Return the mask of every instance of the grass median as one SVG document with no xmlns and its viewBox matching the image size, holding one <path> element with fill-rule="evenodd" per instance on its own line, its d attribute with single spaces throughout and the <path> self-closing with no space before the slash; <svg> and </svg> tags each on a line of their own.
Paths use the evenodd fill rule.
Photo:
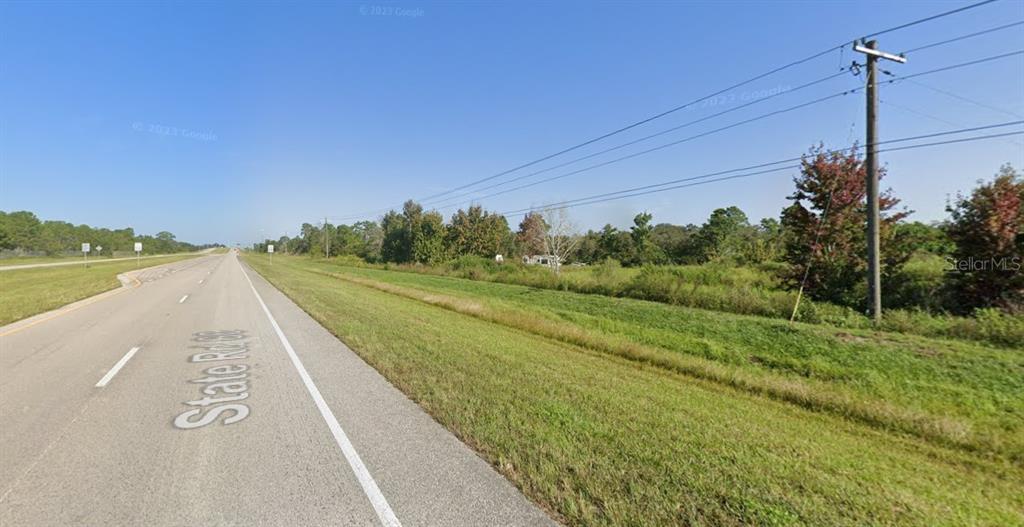
<svg viewBox="0 0 1024 527">
<path fill-rule="evenodd" d="M 136 269 L 137 264 L 134 260 L 98 263 L 91 262 L 89 266 L 75 265 L 0 271 L 0 326 L 19 320 L 119 287 L 118 274 Z M 181 254 L 144 260 L 143 267 L 149 267 L 195 257 L 197 254 Z"/>
<path fill-rule="evenodd" d="M 248 258 L 250 264 L 350 346 L 450 430 L 474 448 L 534 500 L 568 524 L 709 524 L 824 525 L 906 524 L 911 525 L 1018 524 L 1024 521 L 1024 472 L 1015 464 L 886 430 L 697 377 L 472 315 L 495 307 L 492 299 L 432 291 L 434 303 L 324 274 L 323 264 L 282 256 L 271 267 L 264 259 Z M 463 312 L 435 302 L 456 300 Z"/>
</svg>

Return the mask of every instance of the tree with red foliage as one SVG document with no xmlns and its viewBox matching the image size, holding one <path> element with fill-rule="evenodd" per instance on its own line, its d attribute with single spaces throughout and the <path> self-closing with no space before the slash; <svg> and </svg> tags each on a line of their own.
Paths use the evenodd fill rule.
<svg viewBox="0 0 1024 527">
<path fill-rule="evenodd" d="M 951 218 L 946 231 L 957 246 L 950 260 L 949 279 L 955 302 L 952 310 L 963 313 L 981 307 L 996 307 L 1012 313 L 1024 312 L 1024 275 L 1022 271 L 1024 250 L 1024 179 L 1009 165 L 1004 165 L 991 183 L 980 182 L 968 198 L 959 193 L 954 203 L 946 205 Z"/>
<path fill-rule="evenodd" d="M 864 160 L 852 150 L 849 154 L 825 150 L 820 144 L 802 158 L 800 174 L 793 179 L 797 189 L 788 199 L 794 202 L 782 211 L 781 220 L 786 238 L 785 260 L 790 264 L 787 281 L 798 288 L 806 273 L 806 291 L 812 298 L 860 308 L 866 307 L 867 242 L 866 231 L 867 215 Z M 890 279 L 910 256 L 908 249 L 896 240 L 894 225 L 911 213 L 905 210 L 893 211 L 900 201 L 888 189 L 879 195 L 881 254 L 883 282 Z M 884 168 L 879 170 L 879 180 L 887 174 Z"/>
</svg>

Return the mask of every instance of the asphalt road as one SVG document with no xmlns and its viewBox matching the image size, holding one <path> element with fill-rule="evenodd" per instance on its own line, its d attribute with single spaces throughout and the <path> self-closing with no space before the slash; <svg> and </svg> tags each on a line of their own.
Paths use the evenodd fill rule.
<svg viewBox="0 0 1024 527">
<path fill-rule="evenodd" d="M 277 290 L 230 253 L 172 263 L 139 278 L 139 286 L 0 337 L 0 525 L 550 525 L 552 521 L 487 464 Z"/>
</svg>

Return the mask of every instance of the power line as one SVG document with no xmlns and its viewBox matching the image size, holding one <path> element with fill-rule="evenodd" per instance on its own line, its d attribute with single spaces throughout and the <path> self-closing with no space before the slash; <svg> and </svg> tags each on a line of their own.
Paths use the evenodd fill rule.
<svg viewBox="0 0 1024 527">
<path fill-rule="evenodd" d="M 490 176 L 435 194 L 416 200 L 422 202 L 436 198 L 483 183 L 542 162 L 613 136 L 694 105 L 763 78 L 798 65 L 843 48 L 846 44 L 844 43 L 776 68 L 772 70 L 732 85 L 728 87 L 633 123 L 597 137 L 543 157 Z M 343 217 L 346 219 L 363 216 L 368 213 L 363 213 Z M 389 209 L 385 208 L 369 212 L 374 213 Z"/>
<path fill-rule="evenodd" d="M 624 156 L 616 158 L 559 175 L 546 178 L 482 196 L 464 202 L 448 204 L 440 208 L 448 208 L 461 204 L 474 202 L 535 186 L 620 162 L 709 135 L 775 115 L 791 111 L 816 104 L 838 97 L 863 90 L 867 86 L 860 86 L 830 95 L 805 103 L 760 115 L 753 118 L 737 122 L 729 125 L 674 141 Z M 983 63 L 1024 53 L 1022 50 L 933 69 L 881 82 L 879 84 L 895 82 L 897 80 L 928 75 Z"/>
<path fill-rule="evenodd" d="M 756 117 L 741 121 L 722 127 L 667 143 L 631 154 L 606 161 L 563 174 L 543 179 L 479 197 L 468 202 L 472 202 L 497 196 L 549 182 L 613 164 L 644 155 L 699 138 L 700 138 L 776 115 L 817 104 L 858 91 L 863 87 L 836 93 L 797 105 L 760 115 Z M 444 208 L 455 206 L 460 203 L 446 205 Z"/>
<path fill-rule="evenodd" d="M 674 127 L 625 143 L 574 159 L 567 162 L 478 189 L 474 191 L 461 194 L 444 201 L 448 201 L 466 196 L 482 191 L 494 188 L 525 179 L 560 168 L 641 142 L 727 113 L 741 109 L 765 100 L 773 98 L 784 93 L 789 93 L 830 80 L 844 73 L 840 72 L 804 84 L 786 92 L 782 92 L 721 112 Z M 901 77 L 884 70 L 880 71 L 899 80 L 907 80 L 913 83 L 922 84 L 912 78 L 982 63 L 1024 53 L 1024 50 L 1009 53 L 958 64 Z M 464 202 L 441 203 L 441 208 L 447 208 Z M 948 95 L 966 100 L 985 107 L 984 104 L 961 97 L 947 92 Z M 506 193 L 502 192 L 475 198 L 476 199 L 483 199 Z M 1022 118 L 1018 114 L 1004 111 L 1003 113 L 1008 113 L 1015 117 Z M 564 176 L 542 180 L 544 182 L 559 179 Z M 522 186 L 508 191 L 526 188 L 528 186 Z M 865 87 L 859 87 L 851 91 L 856 91 Z M 951 39 L 944 42 L 951 42 L 958 39 Z M 850 71 L 849 66 L 843 70 Z M 1015 24 L 1024 24 L 1024 22 L 1019 22 Z M 993 107 L 988 108 L 999 111 Z M 932 44 L 927 48 L 936 45 Z"/>
<path fill-rule="evenodd" d="M 968 97 L 921 82 L 917 80 L 904 78 L 907 82 L 943 95 L 984 108 L 995 112 L 1004 114 L 1019 118 L 1024 118 L 1021 114 L 1002 108 L 990 105 Z M 895 77 L 897 76 L 885 70 L 880 70 L 885 74 L 891 76 Z"/>
<path fill-rule="evenodd" d="M 483 183 L 556 157 L 621 133 L 676 112 L 750 83 L 790 68 L 810 61 L 837 50 L 842 50 L 846 43 L 840 44 L 798 60 L 793 61 L 764 73 L 739 82 L 721 90 L 632 123 L 596 137 L 556 152 L 490 176 L 450 189 L 446 191 L 422 198 L 418 201 L 424 201 L 436 198 Z M 866 35 L 861 39 L 863 40 L 941 18 L 966 11 L 992 3 L 997 0 L 984 0 L 979 2 L 919 19 Z M 377 211 L 349 216 L 343 218 L 360 217 Z"/>
<path fill-rule="evenodd" d="M 967 126 L 962 123 L 956 122 L 934 115 L 927 113 L 896 103 L 883 99 L 879 99 L 879 102 L 917 116 L 950 125 L 960 127 Z M 1024 146 L 1024 144 L 1011 139 L 1007 141 L 1016 146 Z"/>
<path fill-rule="evenodd" d="M 708 180 L 670 187 L 631 194 L 621 195 L 608 198 L 564 205 L 567 208 L 594 204 L 661 192 L 712 183 L 755 176 L 765 173 L 797 168 L 799 168 L 799 164 L 775 169 Z M 890 152 L 957 143 L 971 142 L 980 140 L 1000 138 L 1016 135 L 1024 135 L 1024 130 L 1020 131 L 965 138 L 931 143 L 879 150 L 879 152 Z M 532 208 L 501 214 L 507 217 L 526 212 L 537 210 Z"/>
<path fill-rule="evenodd" d="M 860 39 L 865 40 L 891 32 L 903 29 L 958 13 L 986 5 L 994 2 L 997 0 L 986 0 L 962 7 L 910 22 L 867 35 Z"/>
<path fill-rule="evenodd" d="M 816 85 L 843 75 L 849 70 L 848 66 L 838 73 L 830 75 L 778 93 L 772 94 L 732 108 L 694 120 L 612 147 L 556 165 L 484 187 L 443 200 L 448 201 L 512 183 L 554 170 L 614 151 L 669 133 L 688 127 L 692 125 L 766 101 L 778 96 L 795 92 L 808 87 Z"/>
<path fill-rule="evenodd" d="M 654 193 L 691 186 L 695 184 L 678 185 L 676 184 L 737 172 L 743 172 L 802 160 L 805 156 L 801 156 L 781 160 L 694 176 L 653 184 L 563 201 L 547 205 L 551 207 L 574 206 Z M 1024 124 L 1024 120 L 938 132 L 882 141 L 876 144 L 891 144 L 965 133 Z M 1007 133 L 997 134 L 913 145 L 906 147 L 895 147 L 877 150 L 881 153 L 930 146 L 1009 136 L 1024 133 L 1024 130 Z M 695 183 L 700 184 L 717 181 L 722 181 L 790 169 L 799 168 L 799 164 L 779 167 Z M 851 152 L 865 148 L 867 145 L 856 145 L 851 147 L 824 151 L 823 154 Z M 501 213 L 506 216 L 532 211 L 537 208 L 529 207 Z"/>
<path fill-rule="evenodd" d="M 918 77 L 969 66 L 1024 54 L 1024 49 L 987 57 L 966 62 L 938 68 L 908 75 L 897 75 L 884 70 L 882 71 L 894 79 L 881 82 L 878 84 L 891 83 L 901 80 L 906 80 Z"/>
<path fill-rule="evenodd" d="M 613 131 L 554 153 L 507 170 L 460 186 L 422 199 L 427 200 L 470 187 L 482 182 L 488 181 L 507 174 L 536 164 L 591 144 L 676 112 L 745 85 L 771 75 L 817 58 L 842 48 L 845 44 L 839 45 L 792 62 L 735 84 L 707 95 L 625 126 Z"/>
<path fill-rule="evenodd" d="M 1024 25 L 1024 21 L 1018 21 L 1016 22 L 984 30 L 944 40 L 921 46 L 903 51 L 899 54 L 904 55 L 918 51 L 967 39 L 987 34 L 1017 26 Z"/>
</svg>

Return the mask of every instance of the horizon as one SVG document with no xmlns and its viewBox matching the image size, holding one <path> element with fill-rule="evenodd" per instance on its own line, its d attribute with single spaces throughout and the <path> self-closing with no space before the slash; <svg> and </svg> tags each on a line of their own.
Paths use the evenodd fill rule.
<svg viewBox="0 0 1024 527">
<path fill-rule="evenodd" d="M 5 4 L 0 8 L 3 72 L 10 80 L 0 90 L 3 104 L 0 211 L 30 210 L 42 218 L 114 229 L 127 225 L 142 233 L 170 232 L 191 243 L 249 244 L 261 237 L 294 236 L 302 223 L 353 223 L 341 218 L 453 189 L 580 143 L 847 40 L 955 7 L 942 1 L 916 4 L 739 4 L 728 13 L 736 23 L 721 25 L 722 9 L 715 4 L 433 4 L 403 3 L 278 6 L 215 5 Z M 814 144 L 840 149 L 864 138 L 864 93 L 857 92 L 563 179 L 479 201 L 486 210 L 501 212 L 802 155 Z M 1024 63 L 1018 55 L 881 87 L 880 138 L 885 140 L 1010 121 L 1024 115 Z M 489 182 L 508 180 L 751 102 L 756 104 L 595 159 L 595 163 L 704 132 L 863 84 L 850 73 L 802 90 L 801 85 L 835 73 L 857 56 L 844 48 L 562 156 Z M 890 176 L 883 181 L 913 214 L 908 221 L 942 222 L 947 199 L 991 178 L 1003 164 L 1024 167 L 1024 151 L 1017 137 L 881 154 Z M 701 224 L 714 209 L 737 205 L 753 222 L 780 215 L 796 170 L 574 208 L 570 213 L 581 230 L 628 226 L 637 212 L 652 212 L 655 223 Z M 895 53 L 1022 19 L 1024 3 L 996 2 L 979 9 L 879 36 L 879 47 Z M 909 75 L 1017 50 L 1024 30 L 1020 25 L 909 54 L 908 64 L 883 64 L 893 74 Z M 525 180 L 534 181 L 591 165 L 589 160 Z M 456 208 L 442 208 L 446 222 Z"/>
</svg>

